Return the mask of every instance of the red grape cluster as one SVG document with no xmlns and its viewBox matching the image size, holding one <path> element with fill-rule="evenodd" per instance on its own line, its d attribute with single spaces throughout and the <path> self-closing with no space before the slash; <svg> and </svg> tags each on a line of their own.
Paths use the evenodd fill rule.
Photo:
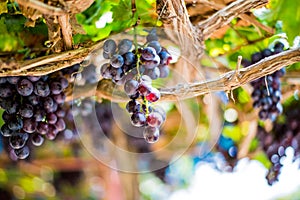
<svg viewBox="0 0 300 200">
<path fill-rule="evenodd" d="M 164 78 L 168 76 L 169 72 L 168 64 L 172 58 L 168 51 L 159 44 L 155 29 L 147 35 L 147 40 L 146 44 L 142 46 L 138 46 L 128 39 L 121 40 L 117 46 L 115 41 L 111 39 L 106 40 L 103 46 L 103 57 L 111 61 L 101 66 L 101 73 L 104 79 L 110 79 L 117 84 L 120 85 L 124 84 L 124 90 L 125 92 L 131 100 L 127 103 L 126 108 L 131 115 L 131 121 L 134 126 L 139 127 L 145 127 L 144 132 L 144 138 L 149 143 L 153 143 L 157 141 L 159 137 L 159 128 L 165 120 L 166 116 L 164 110 L 152 107 L 151 103 L 158 101 L 161 97 L 159 90 L 152 86 L 152 80 L 159 78 Z"/>
<path fill-rule="evenodd" d="M 265 77 L 260 78 L 251 82 L 254 90 L 251 95 L 253 100 L 253 106 L 256 108 L 260 108 L 259 114 L 259 118 L 263 120 L 270 119 L 273 121 L 276 119 L 278 115 L 282 113 L 283 109 L 282 108 L 282 104 L 280 103 L 281 97 L 281 92 L 280 79 L 285 73 L 285 69 L 283 68 L 274 73 Z M 275 44 L 273 52 L 269 48 L 265 49 L 261 52 L 254 53 L 251 57 L 251 62 L 247 60 L 242 60 L 242 64 L 246 67 L 252 64 L 256 63 L 266 57 L 282 52 L 285 46 L 279 42 Z"/>
<path fill-rule="evenodd" d="M 64 130 L 66 125 L 63 119 L 65 112 L 62 106 L 66 97 L 63 90 L 68 87 L 68 80 L 59 74 L 50 74 L 52 75 L 40 76 L 32 76 L 22 77 L 18 76 L 10 77 L 4 77 L 0 78 L 0 107 L 5 110 L 2 115 L 3 121 L 5 122 L 0 129 L 1 134 L 9 140 L 9 144 L 13 148 L 16 155 L 19 159 L 24 159 L 29 156 L 29 149 L 26 141 L 31 140 L 32 144 L 36 146 L 42 145 L 45 135 L 49 140 L 53 140 L 59 132 Z"/>
</svg>

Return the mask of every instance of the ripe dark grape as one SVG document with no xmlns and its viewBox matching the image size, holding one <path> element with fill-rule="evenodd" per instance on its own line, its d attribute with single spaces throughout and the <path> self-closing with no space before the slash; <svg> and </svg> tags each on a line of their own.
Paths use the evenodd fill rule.
<svg viewBox="0 0 300 200">
<path fill-rule="evenodd" d="M 18 158 L 19 159 L 25 159 L 29 156 L 30 152 L 29 148 L 27 147 L 29 146 L 24 146 L 23 148 L 19 149 L 15 149 L 14 152 Z"/>
<path fill-rule="evenodd" d="M 34 88 L 32 82 L 30 80 L 23 78 L 25 79 L 22 79 L 18 82 L 17 87 L 16 87 L 19 94 L 23 96 L 28 96 L 32 94 Z"/>
<path fill-rule="evenodd" d="M 44 141 L 44 137 L 42 135 L 38 134 L 33 134 L 31 138 L 31 141 L 33 145 L 37 146 L 41 146 L 42 145 Z"/>
<path fill-rule="evenodd" d="M 158 68 L 160 72 L 159 74 L 161 75 L 158 77 L 162 78 L 165 78 L 169 76 L 170 71 L 167 65 L 159 65 Z"/>
<path fill-rule="evenodd" d="M 147 126 L 144 130 L 143 135 L 145 140 L 149 143 L 154 143 L 158 141 L 159 137 L 159 129 L 156 127 Z"/>
<path fill-rule="evenodd" d="M 145 114 L 144 114 L 140 112 L 136 112 L 132 114 L 131 118 L 131 122 L 134 126 L 139 127 L 145 126 L 146 124 L 146 118 Z"/>
<path fill-rule="evenodd" d="M 122 39 L 118 45 L 118 52 L 121 56 L 122 55 L 129 51 L 132 47 L 132 45 L 133 45 L 131 40 L 127 39 L 123 39 L 123 41 Z"/>
<path fill-rule="evenodd" d="M 24 147 L 25 144 L 29 137 L 27 133 L 21 132 L 16 132 L 18 133 L 14 133 L 10 138 L 9 136 L 9 142 L 10 146 L 14 149 L 19 149 L 23 147 Z"/>
<path fill-rule="evenodd" d="M 20 79 L 20 77 L 15 76 L 11 76 L 6 78 L 9 83 L 13 85 L 16 85 Z"/>
<path fill-rule="evenodd" d="M 9 130 L 8 123 L 7 125 L 6 123 L 2 125 L 0 130 L 1 134 L 5 137 L 9 137 L 13 135 L 12 134 L 15 132 L 13 131 L 10 129 Z"/>
<path fill-rule="evenodd" d="M 37 132 L 41 134 L 42 135 L 44 135 L 48 132 L 49 126 L 46 122 L 39 122 L 37 126 Z"/>
<path fill-rule="evenodd" d="M 163 122 L 163 118 L 160 113 L 156 112 L 154 112 L 150 113 L 147 117 L 147 125 L 153 127 L 159 127 L 161 126 Z"/>
<path fill-rule="evenodd" d="M 26 118 L 31 118 L 33 116 L 34 112 L 33 106 L 29 104 L 25 104 L 21 106 L 19 110 L 19 115 L 20 113 L 21 117 Z"/>
<path fill-rule="evenodd" d="M 10 130 L 16 131 L 22 128 L 23 126 L 23 120 L 19 117 L 17 117 L 15 118 L 8 123 L 8 126 Z"/>
<path fill-rule="evenodd" d="M 55 124 L 57 121 L 57 116 L 53 113 L 48 113 L 46 119 L 47 117 L 47 122 L 50 124 Z"/>
<path fill-rule="evenodd" d="M 103 78 L 107 79 L 111 79 L 112 77 L 111 73 L 110 72 L 111 65 L 108 63 L 106 63 L 102 65 L 100 71 Z"/>
<path fill-rule="evenodd" d="M 156 53 L 159 53 L 162 49 L 162 48 L 159 42 L 157 41 L 151 41 L 148 43 L 148 47 L 151 47 L 155 49 Z"/>
<path fill-rule="evenodd" d="M 7 97 L 11 97 L 13 95 L 13 91 L 11 87 L 10 86 L 10 85 L 3 83 L 5 84 L 1 84 L 0 87 L 0 97 L 7 98 Z"/>
<path fill-rule="evenodd" d="M 148 61 L 150 61 L 154 59 L 155 57 L 156 56 L 157 56 L 155 49 L 151 47 L 147 47 L 143 49 L 141 54 L 142 58 Z"/>
<path fill-rule="evenodd" d="M 111 66 L 115 68 L 119 68 L 123 66 L 124 64 L 124 59 L 121 55 L 115 54 L 117 55 L 113 55 L 110 61 Z"/>
<path fill-rule="evenodd" d="M 27 79 L 28 79 L 32 82 L 36 82 L 36 81 L 40 80 L 40 76 L 28 76 Z"/>
<path fill-rule="evenodd" d="M 57 104 L 61 104 L 64 103 L 66 98 L 65 93 L 61 93 L 57 95 L 54 95 L 52 96 L 54 100 Z"/>
<path fill-rule="evenodd" d="M 49 86 L 46 82 L 42 81 L 39 81 L 35 83 L 34 93 L 39 96 L 44 97 L 48 96 L 50 94 L 50 90 Z"/>
<path fill-rule="evenodd" d="M 150 69 L 145 70 L 144 75 L 150 76 L 149 77 L 153 80 L 155 80 L 159 78 L 160 76 L 160 71 L 158 67 L 154 67 L 156 68 Z"/>
<path fill-rule="evenodd" d="M 136 60 L 136 59 L 135 55 L 131 52 L 127 52 L 123 55 L 124 59 L 124 64 L 128 66 L 129 66 L 133 65 Z"/>
<path fill-rule="evenodd" d="M 23 122 L 23 127 L 22 129 L 27 133 L 34 133 L 36 131 L 36 127 L 37 123 L 34 119 L 24 119 Z"/>
<path fill-rule="evenodd" d="M 136 100 L 132 100 L 130 101 L 126 104 L 126 108 L 127 110 L 130 114 L 135 113 L 139 111 L 140 111 L 140 107 L 141 107 L 139 102 L 135 101 Z"/>
<path fill-rule="evenodd" d="M 62 92 L 63 88 L 60 82 L 57 82 L 55 81 L 50 84 L 50 89 L 53 95 L 54 94 L 58 94 Z"/>
<path fill-rule="evenodd" d="M 124 90 L 125 92 L 128 96 L 133 95 L 136 93 L 137 93 L 137 88 L 138 90 L 139 85 L 138 81 L 134 80 L 128 80 L 130 81 L 126 81 L 124 85 Z"/>
<path fill-rule="evenodd" d="M 110 58 L 116 51 L 117 46 L 114 40 L 109 39 L 105 41 L 103 45 L 103 52 L 106 56 L 107 54 L 107 58 Z M 106 57 L 105 55 L 104 57 Z"/>
<path fill-rule="evenodd" d="M 152 88 L 149 94 L 146 95 L 146 99 L 150 102 L 155 102 L 159 100 L 160 98 L 160 93 L 156 88 Z"/>
</svg>

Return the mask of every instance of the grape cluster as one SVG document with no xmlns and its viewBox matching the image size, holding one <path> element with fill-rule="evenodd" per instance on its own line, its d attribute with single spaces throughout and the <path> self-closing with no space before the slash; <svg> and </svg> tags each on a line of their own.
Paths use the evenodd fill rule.
<svg viewBox="0 0 300 200">
<path fill-rule="evenodd" d="M 260 108 L 259 114 L 259 118 L 262 120 L 270 119 L 274 121 L 278 115 L 282 113 L 283 110 L 282 105 L 280 102 L 281 98 L 281 90 L 280 79 L 285 73 L 285 69 L 283 68 L 274 73 L 258 79 L 251 82 L 251 84 L 254 90 L 251 95 L 253 100 L 253 107 Z M 245 60 L 242 61 L 242 64 L 246 67 L 252 64 L 256 63 L 266 57 L 282 52 L 284 48 L 284 44 L 279 42 L 275 44 L 273 52 L 271 49 L 265 49 L 261 52 L 254 53 L 251 57 L 251 61 Z"/>
<path fill-rule="evenodd" d="M 143 46 L 139 46 L 128 39 L 121 40 L 117 45 L 115 41 L 111 39 L 105 40 L 103 47 L 103 57 L 111 61 L 101 66 L 101 75 L 106 79 L 112 79 L 112 81 L 119 85 L 124 85 L 124 90 L 125 92 L 131 100 L 127 103 L 126 108 L 131 115 L 131 121 L 134 126 L 139 127 L 145 127 L 143 135 L 145 139 L 148 143 L 153 143 L 157 141 L 159 137 L 159 128 L 165 120 L 166 116 L 164 110 L 152 107 L 151 103 L 158 101 L 161 97 L 159 90 L 152 86 L 152 80 L 159 78 L 166 78 L 169 74 L 168 64 L 172 58 L 168 51 L 159 44 L 155 29 L 153 29 L 147 36 L 147 42 Z"/>
<path fill-rule="evenodd" d="M 4 109 L 2 116 L 4 123 L 1 128 L 0 131 L 3 136 L 8 139 L 10 145 L 14 150 L 14 152 L 19 159 L 24 159 L 29 156 L 29 148 L 26 144 L 29 139 L 33 145 L 40 146 L 44 141 L 44 137 L 53 140 L 59 132 L 64 130 L 66 125 L 63 119 L 65 112 L 62 106 L 66 97 L 63 90 L 68 87 L 68 80 L 61 75 L 51 74 L 52 75 L 40 76 L 35 76 L 19 77 L 21 76 L 4 77 L 0 78 L 0 107 Z"/>
<path fill-rule="evenodd" d="M 257 133 L 257 137 L 260 142 L 260 145 L 262 149 L 266 154 L 268 158 L 271 163 L 271 168 L 270 168 L 266 177 L 269 185 L 271 185 L 277 181 L 280 174 L 280 170 L 283 165 L 283 161 L 286 156 L 285 152 L 287 147 L 292 147 L 294 150 L 294 160 L 295 160 L 300 158 L 300 125 L 299 121 L 300 107 L 300 103 L 297 101 L 292 101 L 289 106 L 285 107 L 285 112 L 283 113 L 284 119 L 278 120 L 275 122 L 271 131 L 267 132 L 263 127 L 259 126 Z"/>
</svg>

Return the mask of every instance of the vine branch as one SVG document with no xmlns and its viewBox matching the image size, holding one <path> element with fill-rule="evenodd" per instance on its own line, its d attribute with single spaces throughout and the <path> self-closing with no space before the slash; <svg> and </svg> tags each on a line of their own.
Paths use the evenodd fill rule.
<svg viewBox="0 0 300 200">
<path fill-rule="evenodd" d="M 229 24 L 233 19 L 237 17 L 241 14 L 246 12 L 250 10 L 264 5 L 268 3 L 268 0 L 237 0 L 220 10 L 215 13 L 207 19 L 198 23 L 195 27 L 201 30 L 204 39 L 206 39 L 210 37 L 214 32 L 227 24 Z"/>
<path fill-rule="evenodd" d="M 202 95 L 208 94 L 212 92 L 225 91 L 229 91 L 239 87 L 245 84 L 249 83 L 254 80 L 265 76 L 271 74 L 280 69 L 298 62 L 300 62 L 300 47 L 285 51 L 275 55 L 267 57 L 260 61 L 246 68 L 242 68 L 237 70 L 233 70 L 223 74 L 217 79 L 209 80 L 203 82 L 199 82 L 187 84 L 179 84 L 173 87 L 169 88 L 164 88 L 160 89 L 161 95 L 161 101 L 174 101 L 186 99 L 191 98 Z M 109 80 L 102 79 L 97 86 L 90 86 L 78 87 L 73 91 L 69 91 L 67 99 L 68 100 L 74 99 L 82 97 L 86 97 L 95 95 L 99 98 L 103 98 L 108 99 L 114 102 L 123 102 L 128 101 L 128 98 L 121 88 L 117 86 Z"/>
</svg>

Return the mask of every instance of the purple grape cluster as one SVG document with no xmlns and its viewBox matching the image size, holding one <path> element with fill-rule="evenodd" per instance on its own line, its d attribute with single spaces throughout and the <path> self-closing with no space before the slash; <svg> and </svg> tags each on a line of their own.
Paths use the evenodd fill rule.
<svg viewBox="0 0 300 200">
<path fill-rule="evenodd" d="M 10 145 L 14 150 L 14 152 L 19 159 L 24 159 L 29 156 L 29 148 L 26 141 L 30 140 L 33 145 L 38 146 L 42 145 L 45 137 L 50 140 L 54 140 L 57 134 L 65 129 L 65 123 L 63 119 L 65 112 L 62 106 L 66 97 L 63 90 L 68 87 L 68 80 L 59 74 L 50 74 L 52 75 L 40 76 L 31 76 L 23 77 L 19 76 L 9 77 L 4 77 L 0 78 L 0 107 L 5 110 L 2 115 L 4 123 L 1 128 L 0 131 L 3 137 L 8 139 Z"/>
<path fill-rule="evenodd" d="M 159 108 L 152 108 L 151 103 L 158 101 L 160 98 L 160 92 L 152 86 L 152 80 L 160 78 L 166 78 L 169 74 L 169 70 L 168 66 L 172 58 L 168 51 L 159 44 L 155 29 L 153 29 L 147 36 L 146 40 L 147 40 L 146 44 L 142 46 L 135 46 L 131 40 L 127 39 L 121 40 L 117 46 L 115 41 L 111 39 L 105 40 L 103 47 L 103 57 L 111 61 L 101 66 L 101 75 L 106 79 L 112 79 L 112 81 L 119 85 L 124 85 L 124 90 L 125 92 L 131 100 L 127 103 L 126 108 L 131 115 L 131 121 L 134 126 L 139 127 L 145 127 L 144 132 L 144 137 L 147 142 L 152 143 L 156 142 L 159 137 L 159 128 L 165 120 L 165 112 Z M 138 99 L 142 102 L 141 104 Z"/>
<path fill-rule="evenodd" d="M 281 88 L 280 79 L 285 73 L 285 69 L 283 68 L 274 73 L 258 79 L 251 82 L 251 84 L 254 90 L 251 95 L 253 100 L 253 107 L 260 108 L 259 114 L 259 118 L 262 120 L 271 119 L 273 122 L 277 117 L 278 115 L 282 113 L 283 109 L 280 101 L 281 99 Z M 246 67 L 252 64 L 256 63 L 266 57 L 282 52 L 285 46 L 279 42 L 275 44 L 273 51 L 270 49 L 265 49 L 261 52 L 254 53 L 251 57 L 251 61 L 245 60 L 242 61 L 242 64 Z"/>
<path fill-rule="evenodd" d="M 278 181 L 278 177 L 280 174 L 281 167 L 283 166 L 283 161 L 286 156 L 285 152 L 288 147 L 292 147 L 294 150 L 294 160 L 299 159 L 300 157 L 300 125 L 299 121 L 300 107 L 300 103 L 296 99 L 292 101 L 288 101 L 289 105 L 285 106 L 285 110 L 283 114 L 283 118 L 280 120 L 276 120 L 271 131 L 267 132 L 263 127 L 259 126 L 257 132 L 257 137 L 260 143 L 261 148 L 266 154 L 268 158 L 271 163 L 271 166 L 267 174 L 266 178 L 269 185 L 271 185 Z"/>
</svg>

